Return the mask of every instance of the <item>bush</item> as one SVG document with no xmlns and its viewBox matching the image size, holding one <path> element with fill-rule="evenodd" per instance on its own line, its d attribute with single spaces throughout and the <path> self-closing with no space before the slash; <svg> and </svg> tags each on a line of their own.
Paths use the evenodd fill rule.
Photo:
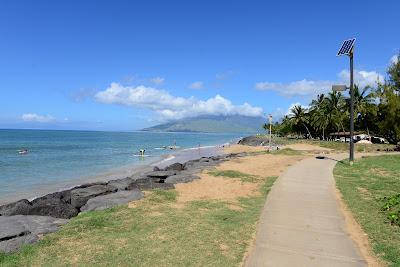
<svg viewBox="0 0 400 267">
<path fill-rule="evenodd" d="M 382 210 L 388 212 L 387 217 L 388 218 L 390 223 L 393 224 L 400 226 L 400 194 L 399 194 L 392 196 L 388 197 L 384 197 L 383 199 L 385 202 L 383 206 L 382 205 Z"/>
</svg>

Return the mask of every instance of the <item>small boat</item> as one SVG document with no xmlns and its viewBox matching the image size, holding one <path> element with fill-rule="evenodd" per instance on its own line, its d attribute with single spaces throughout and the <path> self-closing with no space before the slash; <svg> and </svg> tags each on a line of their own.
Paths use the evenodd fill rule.
<svg viewBox="0 0 400 267">
<path fill-rule="evenodd" d="M 28 154 L 28 150 L 26 149 L 20 149 L 22 150 L 18 150 L 18 154 L 23 155 Z"/>
</svg>

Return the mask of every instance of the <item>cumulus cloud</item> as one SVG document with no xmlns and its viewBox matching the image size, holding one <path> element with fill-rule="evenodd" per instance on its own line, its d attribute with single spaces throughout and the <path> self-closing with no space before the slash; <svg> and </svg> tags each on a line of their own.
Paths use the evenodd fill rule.
<svg viewBox="0 0 400 267">
<path fill-rule="evenodd" d="M 173 96 L 166 91 L 143 86 L 131 87 L 122 85 L 118 83 L 112 83 L 108 88 L 103 91 L 98 92 L 95 97 L 98 102 L 109 104 L 114 104 L 145 108 L 154 111 L 164 120 L 178 119 L 186 117 L 192 117 L 200 115 L 235 115 L 258 116 L 262 116 L 263 112 L 262 108 L 258 107 L 254 107 L 247 103 L 240 105 L 235 105 L 229 100 L 219 95 L 205 100 L 199 100 L 193 97 L 186 98 Z"/>
<path fill-rule="evenodd" d="M 381 81 L 382 83 L 384 76 L 374 71 L 363 71 L 355 70 L 354 75 L 354 83 L 362 87 L 368 86 L 372 86 L 376 85 L 377 81 Z M 350 74 L 349 70 L 342 70 L 339 74 L 340 81 L 343 83 L 349 83 L 350 78 Z"/>
<path fill-rule="evenodd" d="M 151 77 L 150 82 L 156 85 L 160 85 L 164 83 L 165 79 L 161 77 L 155 77 L 153 78 L 152 79 Z"/>
<path fill-rule="evenodd" d="M 34 113 L 26 113 L 22 115 L 21 118 L 23 121 L 32 122 L 48 123 L 51 122 L 55 121 L 55 119 L 53 116 L 49 115 L 41 115 Z"/>
<path fill-rule="evenodd" d="M 304 79 L 287 83 L 259 82 L 255 84 L 255 89 L 263 91 L 269 90 L 277 92 L 283 96 L 291 97 L 292 96 L 298 96 L 313 97 L 317 95 L 322 93 L 326 93 L 330 91 L 333 84 L 349 84 L 350 74 L 348 70 L 342 70 L 338 75 L 338 81 L 320 80 L 308 80 Z M 375 85 L 378 80 L 382 81 L 384 76 L 374 71 L 355 70 L 354 75 L 354 82 L 362 87 L 369 85 L 371 86 Z"/>
<path fill-rule="evenodd" d="M 390 62 L 393 64 L 397 64 L 397 63 L 399 59 L 399 55 L 395 54 L 397 55 L 393 55 L 391 58 Z"/>
<path fill-rule="evenodd" d="M 204 85 L 202 81 L 197 81 L 192 83 L 189 85 L 190 90 L 191 89 L 193 89 L 197 90 L 202 89 Z"/>
<path fill-rule="evenodd" d="M 271 90 L 279 92 L 282 96 L 308 96 L 327 91 L 331 89 L 332 82 L 328 81 L 316 81 L 303 79 L 303 80 L 286 83 L 280 83 L 262 82 L 256 83 L 255 88 L 263 91 L 267 90 Z"/>
</svg>

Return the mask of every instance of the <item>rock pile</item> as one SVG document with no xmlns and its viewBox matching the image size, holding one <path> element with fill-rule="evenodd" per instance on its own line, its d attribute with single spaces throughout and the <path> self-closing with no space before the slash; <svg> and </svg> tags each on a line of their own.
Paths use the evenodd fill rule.
<svg viewBox="0 0 400 267">
<path fill-rule="evenodd" d="M 233 157 L 239 157 L 245 155 L 244 152 L 239 154 L 227 154 L 218 156 L 206 157 L 188 161 L 185 164 L 177 163 L 172 164 L 162 169 L 155 166 L 152 171 L 133 176 L 106 182 L 101 182 L 86 184 L 66 190 L 45 195 L 30 201 L 23 199 L 16 202 L 0 206 L 0 251 L 9 252 L 18 250 L 21 244 L 35 242 L 40 234 L 51 232 L 57 230 L 59 225 L 64 223 L 69 219 L 78 215 L 79 212 L 86 211 L 100 210 L 123 204 L 145 197 L 141 190 L 158 189 L 174 189 L 174 184 L 181 183 L 187 183 L 199 178 L 196 174 L 204 168 L 215 166 L 221 162 L 229 159 Z"/>
<path fill-rule="evenodd" d="M 238 144 L 252 146 L 263 146 L 268 145 L 269 141 L 268 137 L 264 136 L 247 136 L 249 137 L 242 138 L 238 143 Z"/>
</svg>

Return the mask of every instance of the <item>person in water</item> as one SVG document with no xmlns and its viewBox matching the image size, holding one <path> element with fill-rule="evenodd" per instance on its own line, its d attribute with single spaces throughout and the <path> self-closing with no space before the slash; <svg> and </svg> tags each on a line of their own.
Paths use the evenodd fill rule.
<svg viewBox="0 0 400 267">
<path fill-rule="evenodd" d="M 140 156 L 144 156 L 145 152 L 145 149 L 141 149 L 139 150 Z"/>
<path fill-rule="evenodd" d="M 17 151 L 19 152 L 17 153 L 22 154 L 27 154 L 28 153 L 28 149 L 22 149 Z"/>
</svg>

